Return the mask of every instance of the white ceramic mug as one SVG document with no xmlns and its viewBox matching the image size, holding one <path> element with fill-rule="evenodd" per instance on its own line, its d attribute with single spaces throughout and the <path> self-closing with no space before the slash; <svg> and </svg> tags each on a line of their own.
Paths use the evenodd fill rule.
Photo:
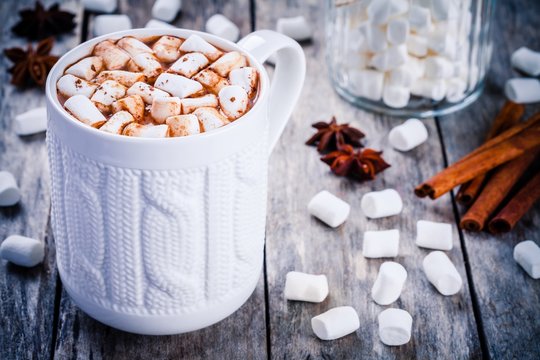
<svg viewBox="0 0 540 360">
<path fill-rule="evenodd" d="M 268 155 L 279 137 L 299 96 L 305 76 L 305 58 L 301 47 L 290 38 L 268 30 L 254 32 L 236 44 L 209 34 L 182 29 L 136 29 L 102 36 L 84 43 L 64 55 L 50 72 L 46 86 L 48 117 L 47 141 L 52 181 L 52 224 L 56 244 L 58 269 L 65 289 L 80 308 L 95 319 L 119 329 L 142 334 L 171 334 L 191 331 L 211 325 L 230 315 L 246 301 L 256 287 L 262 267 L 265 230 Z M 87 126 L 68 115 L 57 98 L 56 83 L 67 66 L 88 55 L 95 44 L 108 38 L 116 39 L 126 36 L 174 35 L 184 38 L 195 33 L 222 49 L 242 51 L 260 74 L 259 98 L 249 112 L 231 124 L 207 133 L 175 138 L 151 139 L 112 135 Z M 262 64 L 269 56 L 277 52 L 277 62 L 272 85 Z"/>
</svg>

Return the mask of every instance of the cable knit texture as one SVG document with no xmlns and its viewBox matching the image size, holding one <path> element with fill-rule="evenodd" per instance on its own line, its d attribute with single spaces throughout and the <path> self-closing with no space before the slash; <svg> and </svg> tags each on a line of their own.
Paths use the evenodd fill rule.
<svg viewBox="0 0 540 360">
<path fill-rule="evenodd" d="M 52 183 L 52 224 L 56 242 L 58 265 L 64 281 L 79 294 L 104 308 L 131 314 L 143 314 L 176 315 L 199 311 L 224 301 L 258 273 L 263 252 L 266 206 L 267 158 L 266 133 L 241 152 L 208 166 L 178 170 L 138 170 L 105 165 L 74 152 L 59 141 L 52 131 L 47 137 Z"/>
</svg>

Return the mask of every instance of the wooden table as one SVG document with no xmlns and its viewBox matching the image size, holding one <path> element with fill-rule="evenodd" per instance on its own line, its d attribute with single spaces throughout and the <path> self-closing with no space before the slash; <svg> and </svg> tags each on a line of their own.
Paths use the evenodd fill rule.
<svg viewBox="0 0 540 360">
<path fill-rule="evenodd" d="M 499 1 L 494 26 L 494 55 L 484 94 L 469 108 L 450 116 L 425 120 L 431 136 L 425 144 L 407 153 L 396 153 L 388 144 L 387 133 L 399 120 L 362 111 L 342 100 L 331 88 L 324 60 L 324 33 L 322 4 L 317 1 L 254 0 L 216 1 L 186 1 L 174 25 L 201 30 L 207 18 L 217 12 L 223 13 L 241 27 L 242 36 L 254 29 L 274 28 L 278 17 L 302 14 L 308 18 L 315 31 L 314 41 L 303 45 L 308 63 L 306 83 L 298 105 L 270 161 L 268 209 L 264 273 L 255 292 L 241 309 L 225 320 L 209 328 L 185 335 L 157 337 L 132 335 L 104 326 L 79 311 L 64 292 L 56 270 L 54 241 L 50 226 L 50 195 L 44 134 L 19 138 L 13 131 L 14 115 L 45 103 L 41 90 L 20 91 L 8 84 L 7 59 L 1 61 L 0 169 L 12 171 L 18 180 L 23 196 L 20 206 L 0 209 L 0 239 L 15 233 L 42 239 L 47 245 L 46 262 L 41 266 L 26 270 L 3 262 L 0 267 L 0 358 L 119 359 L 139 358 L 166 359 L 321 358 L 325 359 L 382 358 L 460 359 L 465 358 L 540 359 L 540 281 L 531 279 L 512 259 L 512 249 L 518 242 L 529 239 L 539 242 L 540 205 L 536 205 L 510 235 L 468 234 L 454 226 L 454 249 L 448 253 L 464 280 L 463 291 L 452 297 L 441 296 L 428 282 L 421 269 L 421 260 L 429 252 L 414 245 L 415 223 L 420 219 L 458 223 L 462 212 L 451 193 L 434 202 L 416 198 L 412 192 L 414 186 L 480 144 L 491 120 L 504 101 L 502 90 L 506 79 L 517 74 L 510 66 L 509 58 L 512 51 L 523 45 L 540 50 L 540 2 L 522 0 L 509 2 Z M 370 290 L 382 260 L 366 260 L 361 254 L 362 233 L 366 230 L 400 228 L 402 238 L 398 260 L 408 271 L 409 277 L 400 299 L 391 306 L 408 310 L 414 318 L 412 340 L 405 346 L 391 348 L 383 345 L 378 339 L 376 315 L 386 307 L 377 306 L 370 298 Z M 328 119 L 333 114 L 342 122 L 351 122 L 367 133 L 367 146 L 384 150 L 384 157 L 393 166 L 374 181 L 360 184 L 333 176 L 319 160 L 315 150 L 303 144 L 312 132 L 311 122 Z M 323 342 L 314 337 L 310 325 L 311 317 L 339 305 L 351 305 L 359 312 L 361 325 L 357 333 L 335 341 Z M 330 286 L 330 295 L 323 303 L 314 304 L 284 301 L 283 294 L 285 274 L 292 270 L 327 274 Z M 311 197 L 323 188 L 332 191 L 352 205 L 351 216 L 345 225 L 334 231 L 308 215 L 306 205 Z M 361 213 L 359 205 L 362 193 L 394 187 L 402 194 L 405 205 L 402 215 L 378 220 L 367 220 Z M 55 53 L 61 53 L 90 37 L 94 14 L 84 12 L 78 1 L 65 1 L 62 6 L 76 13 L 79 26 L 73 34 L 60 37 Z M 9 29 L 17 20 L 16 11 L 31 5 L 32 0 L 0 2 L 1 46 L 23 45 L 25 41 L 13 37 Z M 120 0 L 120 12 L 130 16 L 135 26 L 145 26 L 153 0 Z M 540 110 L 540 106 L 528 106 L 527 114 Z"/>
</svg>

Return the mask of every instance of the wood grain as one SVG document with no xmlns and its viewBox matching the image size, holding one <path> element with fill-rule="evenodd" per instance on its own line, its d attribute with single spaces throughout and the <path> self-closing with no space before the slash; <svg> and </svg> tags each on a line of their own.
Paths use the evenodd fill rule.
<svg viewBox="0 0 540 360">
<path fill-rule="evenodd" d="M 532 279 L 517 265 L 512 256 L 514 246 L 519 242 L 530 239 L 539 244 L 540 204 L 528 213 L 511 233 L 497 237 L 487 233 L 479 233 L 462 232 L 462 236 L 472 276 L 475 298 L 486 344 L 486 355 L 495 359 L 509 358 L 524 359 L 539 359 L 540 352 L 540 282 Z M 506 80 L 512 77 L 520 77 L 524 75 L 511 68 L 510 59 L 511 53 L 523 45 L 536 50 L 540 49 L 540 36 L 537 29 L 537 25 L 540 18 L 540 3 L 522 0 L 511 2 L 498 2 L 495 17 L 497 22 L 493 32 L 494 48 L 491 69 L 487 79 L 484 93 L 477 102 L 468 108 L 453 115 L 440 119 L 440 126 L 449 163 L 455 161 L 479 145 L 482 139 L 481 135 L 486 133 L 496 113 L 505 101 L 503 91 Z M 525 118 L 540 110 L 540 104 L 527 105 Z M 466 209 L 459 207 L 461 214 Z"/>
<path fill-rule="evenodd" d="M 38 239 L 46 243 L 45 263 L 29 269 L 20 267 L 1 261 L 0 272 L 0 359 L 29 358 L 45 359 L 51 357 L 55 331 L 55 305 L 57 282 L 57 276 L 54 246 L 49 226 L 50 192 L 44 133 L 21 137 L 13 132 L 13 118 L 18 114 L 45 104 L 43 89 L 19 90 L 10 84 L 10 76 L 6 69 L 12 65 L 3 55 L 0 67 L 1 90 L 0 95 L 0 169 L 12 172 L 17 180 L 22 194 L 22 199 L 18 205 L 5 208 L 0 207 L 0 241 L 12 234 L 20 234 Z M 27 40 L 13 36 L 10 29 L 18 20 L 17 11 L 34 5 L 34 1 L 26 0 L 15 2 L 0 2 L 0 21 L 2 25 L 1 42 L 3 49 L 15 46 L 26 46 Z M 61 36 L 54 47 L 53 54 L 61 54 L 78 42 L 78 28 L 74 33 Z M 78 22 L 81 13 L 76 3 L 72 1 L 63 1 L 62 8 L 76 13 Z M 44 1 L 45 6 L 49 6 L 54 1 Z"/>
<path fill-rule="evenodd" d="M 55 357 L 61 359 L 130 359 L 134 356 L 143 358 L 168 359 L 234 359 L 239 357 L 253 359 L 266 359 L 266 331 L 264 287 L 264 280 L 262 276 L 257 288 L 246 304 L 230 317 L 211 327 L 188 334 L 173 336 L 142 336 L 119 331 L 103 325 L 89 317 L 76 308 L 67 294 L 63 291 L 60 309 L 59 329 Z M 239 26 L 243 35 L 250 32 L 249 4 L 249 0 L 239 0 L 229 2 L 209 1 L 193 2 L 184 0 L 182 11 L 174 22 L 175 26 L 203 31 L 206 19 L 217 12 L 225 14 Z M 150 18 L 150 11 L 154 0 L 122 0 L 118 10 L 129 15 L 135 27 L 143 27 Z M 93 15 L 89 15 L 89 24 L 91 24 Z"/>
<path fill-rule="evenodd" d="M 410 359 L 479 358 L 481 354 L 457 231 L 454 226 L 454 249 L 448 253 L 466 283 L 459 295 L 448 297 L 442 296 L 430 285 L 421 269 L 421 260 L 429 252 L 414 245 L 416 221 L 422 219 L 455 223 L 450 196 L 446 195 L 437 203 L 423 202 L 413 195 L 412 184 L 443 166 L 443 156 L 434 121 L 427 119 L 426 124 L 431 135 L 428 142 L 413 151 L 402 153 L 392 150 L 387 141 L 387 132 L 401 120 L 373 115 L 349 105 L 334 92 L 330 84 L 324 58 L 322 13 L 317 4 L 257 1 L 256 28 L 274 28 L 277 17 L 302 13 L 315 30 L 314 42 L 303 45 L 308 62 L 306 82 L 300 101 L 271 159 L 269 185 L 269 209 L 267 233 L 266 263 L 269 298 L 271 358 L 323 358 L 328 359 L 397 358 Z M 319 161 L 315 147 L 304 146 L 304 142 L 313 132 L 309 125 L 316 121 L 328 119 L 336 114 L 338 121 L 352 123 L 366 133 L 366 146 L 385 151 L 383 156 L 392 166 L 374 181 L 359 184 L 330 174 L 326 165 Z M 373 303 L 370 292 L 380 265 L 387 260 L 396 260 L 408 270 L 408 278 L 400 300 L 389 306 L 408 310 L 413 317 L 413 333 L 411 342 L 404 346 L 395 348 L 384 346 L 378 338 L 377 314 L 386 308 Z M 360 316 L 360 328 L 356 333 L 335 341 L 321 341 L 314 336 L 310 324 L 311 318 L 333 307 L 351 304 Z M 327 274 L 330 290 L 329 298 L 320 304 L 285 301 L 283 297 L 285 274 L 291 270 Z M 334 231 L 308 215 L 306 207 L 311 197 L 325 188 L 351 204 L 350 220 Z M 381 190 L 390 187 L 394 188 L 403 196 L 404 210 L 399 216 L 375 220 L 366 219 L 360 209 L 361 196 L 368 191 Z M 400 255 L 394 259 L 365 259 L 361 253 L 363 231 L 381 229 L 399 229 L 401 234 Z"/>
</svg>

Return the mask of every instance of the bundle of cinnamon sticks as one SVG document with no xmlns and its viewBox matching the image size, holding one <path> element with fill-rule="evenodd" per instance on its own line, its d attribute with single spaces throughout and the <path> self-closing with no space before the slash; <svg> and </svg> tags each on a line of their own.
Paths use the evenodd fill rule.
<svg viewBox="0 0 540 360">
<path fill-rule="evenodd" d="M 470 207 L 461 220 L 460 227 L 472 231 L 487 229 L 493 233 L 509 232 L 519 220 L 540 197 L 540 170 L 538 165 L 540 150 L 540 112 L 525 121 L 520 121 L 524 113 L 524 106 L 507 101 L 495 119 L 484 144 L 415 188 L 415 194 L 420 197 L 428 197 L 435 199 L 448 192 L 457 186 L 462 185 L 456 197 L 460 203 Z M 521 188 L 515 190 L 516 184 Z"/>
</svg>

